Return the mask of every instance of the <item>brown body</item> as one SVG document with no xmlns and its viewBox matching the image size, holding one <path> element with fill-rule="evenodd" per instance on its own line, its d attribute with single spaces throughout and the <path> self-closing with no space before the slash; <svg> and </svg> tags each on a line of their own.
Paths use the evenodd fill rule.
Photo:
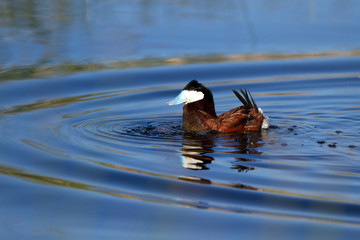
<svg viewBox="0 0 360 240">
<path fill-rule="evenodd" d="M 233 90 L 236 95 L 244 105 L 233 109 L 219 116 L 216 115 L 214 103 L 212 99 L 203 99 L 199 101 L 187 104 L 183 108 L 183 126 L 185 130 L 192 131 L 209 131 L 214 130 L 223 133 L 228 133 L 252 131 L 260 131 L 264 117 L 262 113 L 258 109 L 250 94 L 245 91 L 241 91 L 245 97 L 242 96 L 234 90 Z"/>
</svg>

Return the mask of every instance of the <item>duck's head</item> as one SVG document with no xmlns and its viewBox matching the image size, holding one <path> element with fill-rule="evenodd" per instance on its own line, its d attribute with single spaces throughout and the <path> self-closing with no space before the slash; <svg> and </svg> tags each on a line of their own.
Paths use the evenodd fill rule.
<svg viewBox="0 0 360 240">
<path fill-rule="evenodd" d="M 192 80 L 187 84 L 177 97 L 166 103 L 170 105 L 175 105 L 183 103 L 187 104 L 199 101 L 204 99 L 212 103 L 214 102 L 213 100 L 213 96 L 210 90 L 197 81 L 196 80 Z"/>
</svg>

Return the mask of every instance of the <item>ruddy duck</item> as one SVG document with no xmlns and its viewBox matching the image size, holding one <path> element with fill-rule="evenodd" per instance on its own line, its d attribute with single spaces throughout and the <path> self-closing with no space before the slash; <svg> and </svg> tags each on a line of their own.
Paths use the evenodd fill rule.
<svg viewBox="0 0 360 240">
<path fill-rule="evenodd" d="M 232 91 L 242 103 L 243 105 L 235 108 L 219 116 L 216 113 L 212 92 L 196 80 L 193 80 L 188 83 L 177 97 L 168 103 L 170 105 L 174 105 L 182 103 L 185 103 L 183 110 L 183 126 L 186 131 L 217 131 L 221 133 L 230 133 L 254 131 L 258 131 L 269 127 L 269 118 L 265 116 L 261 108 L 258 108 L 252 96 L 248 91 L 240 89 L 241 94 L 235 90 Z"/>
</svg>

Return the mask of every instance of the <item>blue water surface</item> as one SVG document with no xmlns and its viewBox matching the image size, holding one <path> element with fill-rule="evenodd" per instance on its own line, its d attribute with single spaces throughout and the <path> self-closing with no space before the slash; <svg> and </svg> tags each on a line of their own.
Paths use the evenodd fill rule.
<svg viewBox="0 0 360 240">
<path fill-rule="evenodd" d="M 350 52 L 359 50 L 360 34 L 359 16 L 360 2 L 349 0 L 296 0 L 292 1 L 276 0 L 265 0 L 189 1 L 185 0 L 117 1 L 113 0 L 103 1 L 84 0 L 80 1 L 23 1 L 0 1 L 0 67 L 33 66 L 43 66 L 63 64 L 87 64 L 102 63 L 109 64 L 120 61 L 131 61 L 152 58 L 156 59 L 186 57 L 223 56 L 246 54 L 281 54 Z"/>
<path fill-rule="evenodd" d="M 5 238 L 60 238 L 75 239 L 84 237 L 94 239 L 101 237 L 116 238 L 122 237 L 138 239 L 159 238 L 175 239 L 207 237 L 211 239 L 247 237 L 266 238 L 270 234 L 277 238 L 293 238 L 297 239 L 326 237 L 349 238 L 356 236 L 359 228 L 360 196 L 356 190 L 359 185 L 359 135 L 360 105 L 359 58 L 334 58 L 330 59 L 211 64 L 114 71 L 99 71 L 52 79 L 33 79 L 3 82 L 0 91 L 2 97 L 1 118 L 1 204 L 0 230 Z M 195 77 L 213 91 L 218 114 L 240 104 L 230 89 L 246 88 L 251 91 L 258 104 L 271 118 L 271 128 L 258 133 L 229 136 L 216 135 L 194 136 L 184 134 L 181 125 L 182 107 L 169 107 L 165 102 L 177 94 L 188 80 Z"/>
<path fill-rule="evenodd" d="M 315 239 L 356 239 L 360 232 L 360 157 L 360 80 L 360 56 L 359 2 L 349 0 L 269 1 L 260 0 L 196 1 L 112 1 L 55 1 L 0 1 L 0 239 Z M 257 103 L 270 118 L 270 128 L 257 133 L 226 135 L 213 133 L 198 135 L 185 133 L 182 128 L 182 107 L 166 105 L 191 79 L 196 79 L 213 91 L 217 113 L 221 114 L 241 104 L 231 90 L 245 88 L 251 92 Z"/>
</svg>

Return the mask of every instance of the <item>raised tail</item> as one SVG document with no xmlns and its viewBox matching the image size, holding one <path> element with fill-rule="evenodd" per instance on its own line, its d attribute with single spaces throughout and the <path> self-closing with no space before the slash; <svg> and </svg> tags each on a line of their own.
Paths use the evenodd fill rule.
<svg viewBox="0 0 360 240">
<path fill-rule="evenodd" d="M 240 91 L 242 94 L 242 95 L 238 92 L 236 90 L 232 90 L 237 97 L 243 104 L 246 108 L 251 109 L 255 109 L 257 113 L 259 110 L 251 94 L 246 89 L 244 90 L 240 89 Z"/>
</svg>

